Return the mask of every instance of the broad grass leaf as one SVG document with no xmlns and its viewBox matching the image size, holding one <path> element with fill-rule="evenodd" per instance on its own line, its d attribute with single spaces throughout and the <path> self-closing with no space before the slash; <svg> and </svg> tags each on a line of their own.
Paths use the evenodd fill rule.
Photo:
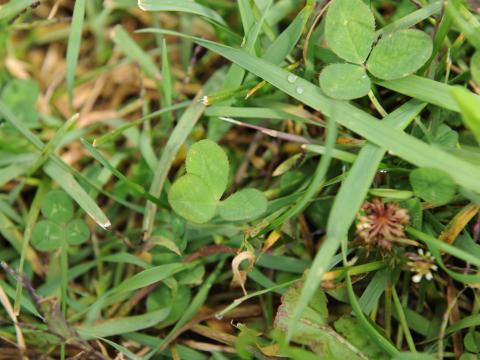
<svg viewBox="0 0 480 360">
<path fill-rule="evenodd" d="M 266 211 L 268 203 L 266 197 L 261 191 L 254 189 L 244 189 L 235 193 L 225 200 L 221 202 L 218 210 L 221 217 L 226 220 L 233 221 L 252 219 L 258 217 Z"/>
<path fill-rule="evenodd" d="M 89 228 L 83 219 L 74 219 L 66 226 L 65 237 L 68 244 L 73 245 L 79 245 L 83 243 L 88 240 L 90 236 L 90 232 Z"/>
<path fill-rule="evenodd" d="M 328 313 L 327 311 L 325 294 L 321 291 L 317 290 L 312 300 L 305 310 L 298 322 L 292 338 L 294 342 L 307 346 L 322 359 L 348 359 L 357 360 L 366 358 L 363 353 L 339 334 L 327 324 Z M 277 312 L 274 325 L 276 329 L 285 332 L 293 315 L 295 309 L 298 305 L 302 284 L 301 282 L 297 282 L 289 288 L 287 292 L 282 296 L 282 302 Z"/>
<path fill-rule="evenodd" d="M 170 312 L 170 307 L 166 307 L 162 309 L 140 315 L 110 319 L 105 321 L 91 324 L 84 324 L 77 328 L 77 330 L 81 337 L 86 340 L 88 339 L 113 336 L 137 331 L 148 328 L 153 327 L 166 318 Z"/>
<path fill-rule="evenodd" d="M 362 66 L 350 64 L 332 64 L 325 67 L 322 71 L 319 77 L 320 86 L 327 96 L 340 100 L 347 100 L 359 98 L 367 95 L 370 90 L 371 84 L 370 80 L 365 70 Z"/>
<path fill-rule="evenodd" d="M 57 224 L 48 220 L 44 220 L 37 223 L 33 228 L 31 242 L 33 247 L 40 251 L 53 251 L 61 247 L 64 240 L 64 232 L 62 228 Z"/>
<path fill-rule="evenodd" d="M 410 182 L 415 193 L 418 196 L 429 203 L 439 205 L 444 204 L 449 202 L 455 194 L 456 190 L 456 186 L 455 184 L 448 174 L 440 170 L 431 168 L 419 168 L 411 172 L 410 177 Z"/>
<path fill-rule="evenodd" d="M 195 143 L 190 148 L 187 154 L 186 163 L 186 167 L 187 173 L 196 175 L 202 179 L 211 189 L 214 195 L 215 199 L 220 199 L 227 186 L 229 173 L 229 162 L 226 154 L 220 146 L 211 140 L 206 139 Z"/>
<path fill-rule="evenodd" d="M 425 33 L 419 30 L 413 29 L 406 29 L 385 35 L 379 41 L 373 49 L 367 63 L 367 67 L 370 73 L 379 78 L 385 80 L 392 80 L 402 78 L 412 74 L 422 67 L 429 58 L 432 52 L 433 46 L 431 38 Z"/>
<path fill-rule="evenodd" d="M 471 58 L 470 65 L 471 74 L 474 81 L 478 84 L 480 84 L 480 50 L 477 50 Z"/>
<path fill-rule="evenodd" d="M 177 180 L 172 186 L 168 194 L 169 202 L 175 212 L 189 221 L 196 223 L 204 223 L 208 221 L 214 216 L 218 201 L 212 189 L 203 179 L 196 175 L 192 174 L 187 174 Z"/>
<path fill-rule="evenodd" d="M 362 351 L 368 358 L 378 360 L 389 359 L 378 346 L 370 338 L 365 336 L 365 330 L 356 318 L 348 315 L 344 315 L 334 323 L 334 326 L 337 331 L 349 341 L 349 342 Z"/>
<path fill-rule="evenodd" d="M 373 14 L 367 5 L 362 0 L 334 0 L 331 4 L 326 16 L 325 33 L 326 39 L 330 48 L 334 52 L 340 57 L 352 63 L 361 64 L 366 60 L 369 53 L 375 37 L 375 22 Z"/>
<path fill-rule="evenodd" d="M 69 196 L 63 191 L 59 190 L 55 190 L 46 194 L 42 201 L 41 208 L 42 214 L 47 218 L 58 223 L 66 223 L 72 218 L 73 214 L 73 202 Z"/>
</svg>

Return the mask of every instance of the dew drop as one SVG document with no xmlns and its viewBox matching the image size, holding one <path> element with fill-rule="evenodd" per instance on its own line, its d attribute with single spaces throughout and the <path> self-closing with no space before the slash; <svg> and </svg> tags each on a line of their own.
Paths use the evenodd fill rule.
<svg viewBox="0 0 480 360">
<path fill-rule="evenodd" d="M 297 94 L 303 94 L 304 90 L 302 87 L 297 87 L 296 90 Z"/>
<path fill-rule="evenodd" d="M 298 77 L 296 75 L 292 74 L 290 74 L 289 76 L 288 74 L 287 80 L 288 82 L 293 83 L 297 80 Z"/>
</svg>

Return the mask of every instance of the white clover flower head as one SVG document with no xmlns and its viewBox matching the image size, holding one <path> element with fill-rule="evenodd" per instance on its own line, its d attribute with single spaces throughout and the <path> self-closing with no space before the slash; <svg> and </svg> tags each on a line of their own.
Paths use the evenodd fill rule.
<svg viewBox="0 0 480 360">
<path fill-rule="evenodd" d="M 428 280 L 432 280 L 433 276 L 432 271 L 437 271 L 438 267 L 435 263 L 435 259 L 430 252 L 426 251 L 425 253 L 423 249 L 419 249 L 417 253 L 407 253 L 407 257 L 411 260 L 407 262 L 411 272 L 416 273 L 412 277 L 412 282 L 418 283 L 424 278 Z"/>
</svg>

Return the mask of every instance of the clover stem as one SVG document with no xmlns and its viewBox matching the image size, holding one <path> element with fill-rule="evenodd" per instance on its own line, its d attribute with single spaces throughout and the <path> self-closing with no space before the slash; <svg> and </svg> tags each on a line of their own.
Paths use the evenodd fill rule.
<svg viewBox="0 0 480 360">
<path fill-rule="evenodd" d="M 370 90 L 368 94 L 368 96 L 370 99 L 376 110 L 384 117 L 388 115 L 388 114 L 382 106 L 378 100 L 375 96 L 373 92 L 373 91 Z"/>
</svg>

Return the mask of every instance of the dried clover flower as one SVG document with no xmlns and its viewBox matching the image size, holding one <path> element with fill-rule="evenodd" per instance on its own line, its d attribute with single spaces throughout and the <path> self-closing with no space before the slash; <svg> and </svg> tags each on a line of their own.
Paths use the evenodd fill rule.
<svg viewBox="0 0 480 360">
<path fill-rule="evenodd" d="M 439 268 L 435 264 L 435 260 L 433 256 L 428 251 L 424 253 L 423 249 L 419 249 L 418 254 L 414 253 L 408 253 L 406 254 L 410 261 L 406 262 L 412 272 L 415 272 L 416 274 L 412 276 L 412 282 L 419 283 L 424 276 L 427 280 L 431 280 L 433 277 L 432 271 L 435 271 Z"/>
<path fill-rule="evenodd" d="M 408 210 L 400 207 L 397 203 L 391 203 L 385 204 L 380 198 L 375 198 L 370 202 L 366 201 L 363 205 L 361 211 L 357 216 L 356 235 L 361 244 L 366 247 L 369 251 L 374 248 L 380 248 L 381 253 L 390 252 L 392 247 L 392 243 L 405 238 L 404 226 L 409 222 Z"/>
</svg>

